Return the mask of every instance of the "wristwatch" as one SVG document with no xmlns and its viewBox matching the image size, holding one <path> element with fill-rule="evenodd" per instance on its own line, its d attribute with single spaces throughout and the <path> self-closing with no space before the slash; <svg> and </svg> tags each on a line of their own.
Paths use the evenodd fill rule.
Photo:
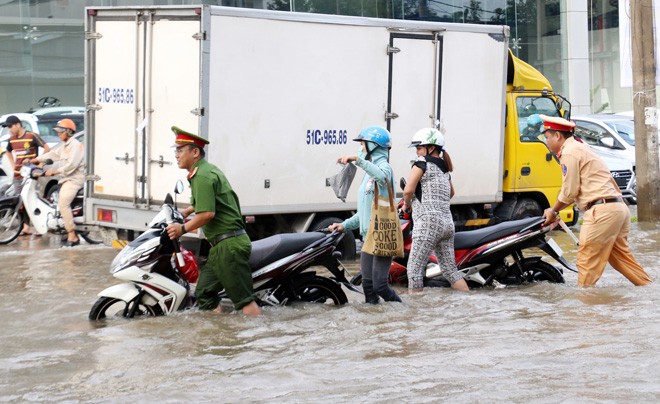
<svg viewBox="0 0 660 404">
<path fill-rule="evenodd" d="M 553 209 L 551 210 L 552 212 L 555 216 L 559 216 L 559 212 Z"/>
</svg>

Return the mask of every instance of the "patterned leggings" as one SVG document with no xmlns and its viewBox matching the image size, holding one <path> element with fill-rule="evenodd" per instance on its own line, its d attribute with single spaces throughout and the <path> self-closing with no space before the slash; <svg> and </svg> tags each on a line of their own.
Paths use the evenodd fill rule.
<svg viewBox="0 0 660 404">
<path fill-rule="evenodd" d="M 450 215 L 450 221 L 445 220 L 441 214 L 421 214 L 414 217 L 413 240 L 411 251 L 408 262 L 407 272 L 409 289 L 416 290 L 423 289 L 423 280 L 430 253 L 435 250 L 438 258 L 443 277 L 452 284 L 462 279 L 462 275 L 458 271 L 455 261 L 454 248 L 454 235 L 455 231 L 453 222 Z"/>
</svg>

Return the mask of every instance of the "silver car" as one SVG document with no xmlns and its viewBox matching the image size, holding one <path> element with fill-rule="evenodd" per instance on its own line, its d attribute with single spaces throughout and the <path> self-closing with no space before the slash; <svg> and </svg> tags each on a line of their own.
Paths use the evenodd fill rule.
<svg viewBox="0 0 660 404">
<path fill-rule="evenodd" d="M 571 118 L 576 124 L 575 135 L 591 146 L 606 162 L 626 201 L 631 204 L 637 204 L 636 192 L 637 188 L 635 173 L 635 145 L 634 122 L 632 117 L 613 114 L 595 114 L 584 116 L 576 116 Z"/>
</svg>

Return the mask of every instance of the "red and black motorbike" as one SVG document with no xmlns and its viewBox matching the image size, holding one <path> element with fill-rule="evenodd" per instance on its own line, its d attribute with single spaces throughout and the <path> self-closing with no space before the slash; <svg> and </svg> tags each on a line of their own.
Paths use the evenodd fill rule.
<svg viewBox="0 0 660 404">
<path fill-rule="evenodd" d="M 545 218 L 541 217 L 531 217 L 518 220 L 504 222 L 499 224 L 475 230 L 456 232 L 454 242 L 455 258 L 458 269 L 471 288 L 488 286 L 517 285 L 541 281 L 556 283 L 564 283 L 563 270 L 543 260 L 541 256 L 533 255 L 524 255 L 531 249 L 540 249 L 558 262 L 567 269 L 576 272 L 564 259 L 562 250 L 552 238 L 547 238 L 547 233 L 559 226 L 559 221 L 544 227 Z M 390 283 L 407 284 L 407 267 L 412 241 L 413 220 L 410 214 L 403 211 L 403 200 L 398 205 L 404 240 L 404 257 L 394 259 L 390 268 L 389 279 Z M 430 255 L 424 280 L 425 287 L 449 287 L 450 283 L 441 275 L 441 269 L 435 254 Z M 361 273 L 350 280 L 355 285 L 361 284 Z"/>
</svg>

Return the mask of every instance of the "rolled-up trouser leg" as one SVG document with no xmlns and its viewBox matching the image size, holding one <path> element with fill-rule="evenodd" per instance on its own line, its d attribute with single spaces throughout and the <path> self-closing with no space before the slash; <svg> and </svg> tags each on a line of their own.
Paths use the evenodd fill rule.
<svg viewBox="0 0 660 404">
<path fill-rule="evenodd" d="M 60 185 L 60 188 L 58 200 L 58 206 L 63 220 L 66 231 L 69 232 L 76 230 L 71 207 L 71 204 L 81 187 L 81 186 L 70 181 L 66 181 Z"/>
</svg>

